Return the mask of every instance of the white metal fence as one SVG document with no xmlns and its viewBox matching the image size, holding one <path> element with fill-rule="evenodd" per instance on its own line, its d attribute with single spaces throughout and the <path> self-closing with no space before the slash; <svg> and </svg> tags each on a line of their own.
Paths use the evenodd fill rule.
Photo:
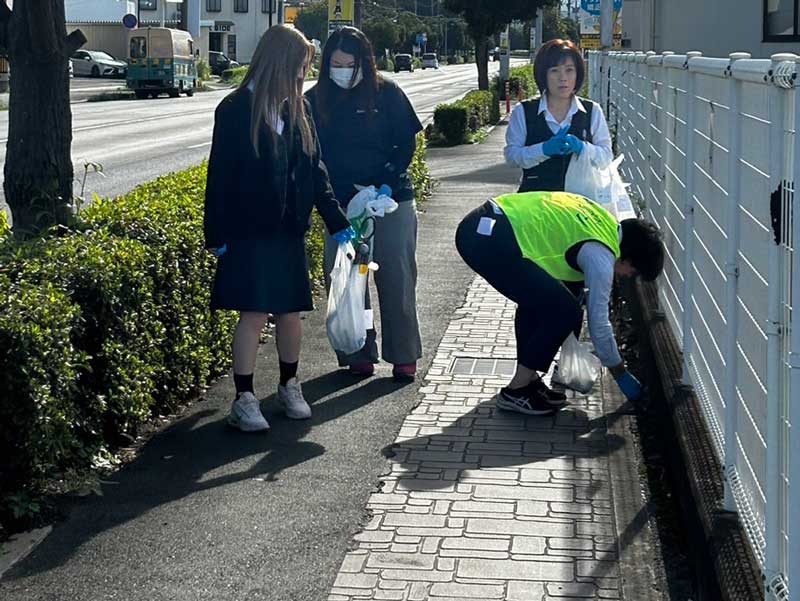
<svg viewBox="0 0 800 601">
<path fill-rule="evenodd" d="M 800 219 L 792 220 L 794 186 L 800 176 L 800 136 L 795 133 L 800 117 L 800 95 L 795 91 L 800 58 L 788 53 L 757 61 L 740 52 L 725 58 L 655 53 L 593 52 L 590 57 L 591 96 L 606 110 L 610 128 L 615 131 L 619 154 L 624 152 L 623 177 L 645 204 L 645 217 L 657 223 L 664 233 L 668 256 L 659 285 L 660 302 L 684 354 L 684 382 L 694 387 L 726 475 L 725 507 L 739 513 L 765 577 L 768 599 L 789 599 L 790 578 L 794 575 L 794 599 L 800 600 L 800 428 L 800 313 L 792 315 L 792 299 L 800 298 L 800 262 L 793 263 L 793 241 L 800 240 Z"/>
</svg>

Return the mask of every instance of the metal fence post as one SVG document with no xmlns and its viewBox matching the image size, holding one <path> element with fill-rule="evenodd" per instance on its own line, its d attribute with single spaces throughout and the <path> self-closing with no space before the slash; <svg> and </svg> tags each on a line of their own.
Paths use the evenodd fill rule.
<svg viewBox="0 0 800 601">
<path fill-rule="evenodd" d="M 781 357 L 782 327 L 783 254 L 779 242 L 770 243 L 769 251 L 768 290 L 768 313 L 766 327 L 767 341 L 767 426 L 766 433 L 767 455 L 766 459 L 765 556 L 764 570 L 767 590 L 775 578 L 781 578 L 782 560 L 781 528 L 783 499 L 782 488 L 781 461 L 785 443 L 782 434 L 782 390 L 783 361 Z M 769 163 L 770 171 L 768 197 L 775 190 L 781 188 L 788 174 L 784 172 L 785 155 L 784 148 L 784 128 L 786 113 L 786 90 L 776 85 L 773 77 L 768 93 L 768 114 L 770 123 L 769 138 Z M 794 62 L 798 57 L 792 53 L 772 54 L 772 73 L 780 63 Z"/>
<path fill-rule="evenodd" d="M 800 88 L 795 87 L 794 121 L 795 125 L 793 179 L 795 190 L 792 199 L 792 209 L 790 214 L 794 216 L 791 227 L 792 263 L 791 281 L 792 285 L 791 348 L 789 359 L 791 371 L 789 383 L 790 387 L 789 420 L 793 427 L 790 435 L 789 458 L 789 489 L 788 510 L 789 555 L 787 559 L 787 575 L 795 574 L 792 584 L 796 594 L 800 587 L 797 580 L 800 573 L 800 431 L 800 356 L 800 257 L 797 246 L 800 241 L 800 206 L 798 184 L 800 180 L 800 135 L 797 131 L 797 127 L 800 122 Z M 795 67 L 800 71 L 800 59 Z"/>
<path fill-rule="evenodd" d="M 691 333 L 693 322 L 694 248 L 695 172 L 695 145 L 693 141 L 696 122 L 695 96 L 696 92 L 696 76 L 690 69 L 692 58 L 702 56 L 702 52 L 695 51 L 687 53 L 685 68 L 689 70 L 687 92 L 687 134 L 685 158 L 686 168 L 684 198 L 684 208 L 685 224 L 684 243 L 685 249 L 683 270 L 684 276 L 682 333 L 683 332 L 682 350 L 683 354 L 683 384 L 692 386 L 690 367 L 691 355 L 694 346 Z"/>
<path fill-rule="evenodd" d="M 729 109 L 728 179 L 727 186 L 728 218 L 726 233 L 728 239 L 725 264 L 726 284 L 726 298 L 725 309 L 726 329 L 724 350 L 725 376 L 722 394 L 725 404 L 725 453 L 724 457 L 725 483 L 724 508 L 729 511 L 736 512 L 736 504 L 730 476 L 738 471 L 738 447 L 737 438 L 738 428 L 737 373 L 738 351 L 737 347 L 738 331 L 738 293 L 740 233 L 739 199 L 740 189 L 741 120 L 739 115 L 740 109 L 741 83 L 735 78 L 731 77 L 729 87 L 730 92 Z M 751 58 L 748 53 L 732 53 L 729 58 L 731 67 L 736 60 Z"/>
</svg>

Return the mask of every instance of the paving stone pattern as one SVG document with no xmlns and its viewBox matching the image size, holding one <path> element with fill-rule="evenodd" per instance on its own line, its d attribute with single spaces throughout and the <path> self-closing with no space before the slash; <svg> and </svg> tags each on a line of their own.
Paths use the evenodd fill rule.
<svg viewBox="0 0 800 601">
<path fill-rule="evenodd" d="M 374 517 L 355 538 L 352 551 L 345 558 L 327 601 L 384 600 L 412 601 L 443 600 L 565 601 L 591 599 L 620 599 L 620 580 L 607 457 L 615 442 L 607 434 L 601 383 L 590 395 L 571 398 L 569 407 L 552 417 L 530 417 L 496 410 L 493 397 L 509 376 L 454 374 L 451 368 L 458 357 L 514 359 L 513 305 L 480 279 L 476 279 L 448 328 L 420 392 L 420 403 L 407 417 L 397 438 L 391 472 L 382 479 L 382 489 L 370 497 L 368 508 Z"/>
</svg>

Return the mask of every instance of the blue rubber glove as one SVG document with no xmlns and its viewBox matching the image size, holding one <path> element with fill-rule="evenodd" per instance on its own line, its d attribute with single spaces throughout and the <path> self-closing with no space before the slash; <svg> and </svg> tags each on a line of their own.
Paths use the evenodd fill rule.
<svg viewBox="0 0 800 601">
<path fill-rule="evenodd" d="M 579 156 L 583 150 L 584 146 L 584 142 L 575 136 L 571 134 L 567 134 L 564 138 L 569 146 L 569 153 L 573 153 Z"/>
<path fill-rule="evenodd" d="M 334 233 L 332 236 L 337 243 L 341 244 L 345 244 L 355 239 L 356 237 L 356 233 L 352 226 L 351 226 Z"/>
<path fill-rule="evenodd" d="M 227 252 L 227 244 L 224 244 L 220 247 L 208 250 L 214 255 L 212 256 L 214 256 L 218 258 L 220 257 Z"/>
<path fill-rule="evenodd" d="M 640 399 L 642 391 L 642 384 L 627 370 L 615 378 L 616 381 L 619 387 L 627 399 L 631 401 L 636 401 Z"/>
<path fill-rule="evenodd" d="M 543 143 L 543 151 L 546 156 L 556 156 L 569 154 L 569 145 L 565 138 L 568 130 L 568 126 L 566 126 L 551 138 Z"/>
</svg>

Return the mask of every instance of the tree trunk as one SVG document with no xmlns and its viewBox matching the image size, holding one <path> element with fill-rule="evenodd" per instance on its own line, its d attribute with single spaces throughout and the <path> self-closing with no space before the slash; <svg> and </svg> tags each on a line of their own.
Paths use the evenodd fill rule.
<svg viewBox="0 0 800 601">
<path fill-rule="evenodd" d="M 479 82 L 479 90 L 489 90 L 488 65 L 488 39 L 484 36 L 479 36 L 476 40 L 475 46 L 476 56 L 476 61 L 478 70 Z"/>
<path fill-rule="evenodd" d="M 4 1 L 0 9 L 0 26 L 6 27 L 11 75 L 10 80 L 9 123 L 4 186 L 6 201 L 11 209 L 15 236 L 22 238 L 33 236 L 56 224 L 68 224 L 72 214 L 72 195 L 73 171 L 71 154 L 72 126 L 69 90 L 68 57 L 87 40 L 79 30 L 66 36 L 63 0 L 28 0 L 9 13 Z"/>
</svg>

